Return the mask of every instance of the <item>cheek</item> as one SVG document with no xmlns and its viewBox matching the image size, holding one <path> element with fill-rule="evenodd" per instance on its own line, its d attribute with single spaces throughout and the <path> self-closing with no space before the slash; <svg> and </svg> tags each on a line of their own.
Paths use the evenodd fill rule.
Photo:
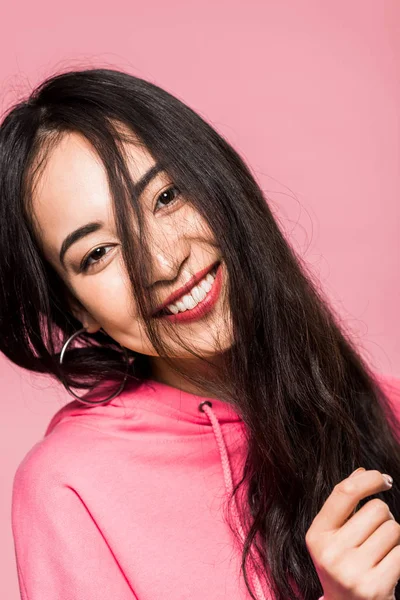
<svg viewBox="0 0 400 600">
<path fill-rule="evenodd" d="M 86 308 L 92 315 L 97 320 L 104 326 L 108 324 L 118 327 L 124 327 L 124 323 L 131 322 L 132 318 L 137 312 L 136 305 L 134 299 L 130 293 L 129 288 L 128 280 L 117 260 L 114 261 L 97 274 L 88 277 L 86 281 L 82 282 L 77 291 L 79 297 Z"/>
<path fill-rule="evenodd" d="M 213 232 L 209 227 L 207 222 L 197 210 L 189 203 L 185 205 L 183 210 L 178 212 L 176 216 L 173 220 L 172 226 L 175 231 L 179 230 L 180 234 L 193 238 L 204 238 L 210 241 L 213 240 Z"/>
</svg>

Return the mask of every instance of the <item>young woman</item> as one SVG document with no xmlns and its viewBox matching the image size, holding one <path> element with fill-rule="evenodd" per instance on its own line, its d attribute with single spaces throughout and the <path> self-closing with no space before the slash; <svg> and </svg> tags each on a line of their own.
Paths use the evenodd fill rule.
<svg viewBox="0 0 400 600">
<path fill-rule="evenodd" d="M 15 474 L 12 503 L 12 523 L 22 600 L 129 600 L 316 599 L 324 595 L 326 600 L 400 597 L 396 584 L 400 576 L 400 489 L 400 445 L 398 424 L 389 387 L 364 361 L 303 264 L 283 236 L 256 181 L 236 151 L 193 110 L 154 84 L 116 70 L 94 69 L 63 73 L 46 80 L 5 115 L 0 131 L 0 350 L 16 365 L 53 376 L 76 398 L 56 413 L 42 439 L 28 452 Z M 381 473 L 394 477 L 392 490 Z M 354 478 L 348 475 L 361 465 Z"/>
</svg>

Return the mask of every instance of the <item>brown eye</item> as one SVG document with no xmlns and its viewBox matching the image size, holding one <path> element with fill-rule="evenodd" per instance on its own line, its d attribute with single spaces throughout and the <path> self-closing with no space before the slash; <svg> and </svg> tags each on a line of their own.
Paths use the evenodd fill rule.
<svg viewBox="0 0 400 600">
<path fill-rule="evenodd" d="M 165 202 L 167 207 L 175 203 L 176 200 L 180 193 L 179 189 L 175 186 L 171 186 L 165 190 L 158 196 L 156 204 L 157 206 L 157 202 Z"/>
<path fill-rule="evenodd" d="M 108 253 L 103 252 L 106 248 L 110 248 L 113 246 L 102 246 L 94 249 L 82 262 L 80 270 L 81 272 L 85 272 L 91 269 L 93 265 L 102 262 L 104 258 Z M 93 258 L 94 263 L 89 262 Z"/>
</svg>

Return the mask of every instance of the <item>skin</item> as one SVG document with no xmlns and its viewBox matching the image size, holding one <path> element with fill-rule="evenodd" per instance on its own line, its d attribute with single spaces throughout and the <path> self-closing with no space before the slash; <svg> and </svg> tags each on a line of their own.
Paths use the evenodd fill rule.
<svg viewBox="0 0 400 600">
<path fill-rule="evenodd" d="M 129 289 L 128 279 L 120 251 L 104 167 L 85 138 L 74 132 L 65 136 L 50 155 L 36 187 L 32 207 L 38 236 L 45 255 L 68 287 L 72 312 L 92 334 L 101 328 L 123 346 L 149 356 L 154 379 L 184 390 L 202 395 L 202 391 L 177 376 L 158 355 L 147 336 Z M 360 499 L 388 488 L 379 471 L 365 471 L 356 477 L 343 480 L 333 490 L 307 532 L 306 543 L 323 587 L 326 600 L 360 599 L 393 600 L 395 586 L 400 576 L 400 527 L 394 520 L 386 504 L 375 498 L 354 514 Z M 160 173 L 149 184 L 141 198 L 154 249 L 151 267 L 151 285 L 149 289 L 159 304 L 193 275 L 220 258 L 217 244 L 211 232 L 196 210 L 181 197 L 172 205 L 173 194 L 165 201 L 159 195 L 173 184 L 166 173 Z M 231 332 L 224 317 L 226 274 L 223 270 L 222 293 L 212 312 L 200 321 L 177 325 L 183 338 L 195 346 L 196 350 L 217 365 L 220 358 L 216 351 L 215 337 L 218 332 L 220 346 L 224 350 L 231 345 Z M 156 162 L 140 144 L 128 144 L 129 167 L 135 182 Z M 65 267 L 60 263 L 59 252 L 64 238 L 76 228 L 96 220 L 102 220 L 106 226 L 75 243 L 65 255 Z M 188 373 L 203 367 L 193 357 L 179 347 L 173 347 L 173 356 Z M 100 255 L 89 260 L 92 266 L 86 273 L 78 273 L 79 262 L 100 246 L 106 247 Z"/>
<path fill-rule="evenodd" d="M 101 328 L 121 345 L 150 357 L 153 379 L 187 391 L 202 394 L 200 390 L 174 373 L 158 355 L 147 336 L 129 287 L 128 278 L 123 261 L 112 212 L 112 202 L 103 165 L 86 138 L 77 133 L 69 133 L 64 136 L 56 148 L 52 150 L 34 192 L 32 207 L 35 227 L 45 256 L 66 284 L 71 294 L 71 310 L 91 334 Z M 145 210 L 145 219 L 154 249 L 151 267 L 151 285 L 149 290 L 158 305 L 175 290 L 189 280 L 191 276 L 221 258 L 217 244 L 207 224 L 190 203 L 185 200 L 176 188 L 165 197 L 159 196 L 174 183 L 165 172 L 159 172 L 144 191 L 140 199 Z M 176 325 L 184 340 L 192 344 L 199 353 L 215 364 L 220 360 L 216 353 L 215 336 L 217 331 L 221 348 L 226 349 L 231 345 L 231 336 L 222 317 L 226 272 L 223 271 L 222 293 L 212 311 L 200 320 Z M 134 142 L 125 145 L 129 155 L 129 170 L 135 182 L 156 162 L 144 146 Z M 103 220 L 105 227 L 76 242 L 65 254 L 65 267 L 60 263 L 59 253 L 64 237 L 77 228 L 94 220 Z M 172 357 L 179 361 L 179 366 L 188 372 L 200 369 L 197 359 L 166 339 L 173 347 Z M 78 273 L 79 262 L 100 246 L 106 246 L 90 258 L 90 269 L 85 273 Z"/>
<path fill-rule="evenodd" d="M 312 523 L 306 535 L 306 544 L 323 587 L 325 600 L 395 600 L 394 589 L 400 577 L 400 526 L 394 519 L 387 504 L 378 498 L 371 499 L 358 511 L 354 512 L 361 499 L 391 488 L 378 470 L 366 470 L 361 468 L 337 484 Z"/>
</svg>

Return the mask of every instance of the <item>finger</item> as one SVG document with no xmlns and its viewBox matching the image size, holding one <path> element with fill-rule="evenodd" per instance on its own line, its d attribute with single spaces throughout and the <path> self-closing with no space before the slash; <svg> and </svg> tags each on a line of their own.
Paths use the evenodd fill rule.
<svg viewBox="0 0 400 600">
<path fill-rule="evenodd" d="M 375 580 L 384 581 L 388 583 L 392 583 L 393 587 L 395 587 L 396 583 L 400 578 L 400 545 L 396 545 L 380 562 L 371 571 Z"/>
<path fill-rule="evenodd" d="M 358 555 L 362 557 L 363 565 L 371 567 L 377 565 L 392 549 L 400 543 L 400 525 L 394 520 L 390 519 L 378 527 L 370 537 L 362 544 L 357 548 Z"/>
<path fill-rule="evenodd" d="M 337 538 L 340 540 L 344 548 L 357 547 L 367 540 L 373 532 L 385 522 L 394 519 L 387 504 L 379 499 L 376 498 L 369 501 L 350 518 L 336 533 Z"/>
<path fill-rule="evenodd" d="M 336 485 L 319 512 L 314 519 L 312 526 L 314 532 L 321 533 L 338 530 L 343 525 L 354 509 L 360 500 L 368 496 L 391 488 L 390 487 L 379 470 L 368 470 L 358 473 L 353 477 L 349 477 L 341 481 Z"/>
</svg>

